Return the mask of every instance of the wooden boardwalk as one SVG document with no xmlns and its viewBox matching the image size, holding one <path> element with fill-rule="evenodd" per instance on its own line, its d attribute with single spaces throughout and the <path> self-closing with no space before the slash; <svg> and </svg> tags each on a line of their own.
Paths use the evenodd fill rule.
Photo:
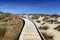
<svg viewBox="0 0 60 40">
<path fill-rule="evenodd" d="M 25 24 L 23 29 L 19 38 L 19 40 L 42 40 L 34 24 L 30 21 L 26 19 L 23 20 L 25 20 Z"/>
</svg>

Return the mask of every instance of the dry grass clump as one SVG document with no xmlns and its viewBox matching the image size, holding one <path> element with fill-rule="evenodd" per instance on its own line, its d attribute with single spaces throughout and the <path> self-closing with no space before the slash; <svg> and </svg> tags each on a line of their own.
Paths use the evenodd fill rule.
<svg viewBox="0 0 60 40">
<path fill-rule="evenodd" d="M 0 22 L 4 22 L 8 20 L 7 19 L 9 20 L 13 18 L 11 18 L 12 16 L 12 14 L 1 14 L 0 12 Z"/>
<path fill-rule="evenodd" d="M 53 29 L 60 31 L 60 25 L 59 25 L 55 28 Z"/>
<path fill-rule="evenodd" d="M 39 23 L 42 21 L 38 20 L 35 22 Z"/>
<path fill-rule="evenodd" d="M 42 33 L 45 39 L 48 40 L 53 40 L 53 36 L 51 35 L 46 34 L 48 33 Z"/>
<path fill-rule="evenodd" d="M 50 19 L 49 17 L 45 17 L 44 16 L 43 21 L 51 23 L 51 24 L 55 22 L 56 23 L 57 23 L 57 19 L 53 20 L 55 19 Z"/>
<path fill-rule="evenodd" d="M 25 18 L 27 18 L 23 15 L 20 15 L 20 17 Z"/>
<path fill-rule="evenodd" d="M 55 22 L 58 24 L 60 24 L 60 22 Z"/>
<path fill-rule="evenodd" d="M 4 37 L 7 30 L 6 28 L 0 28 L 0 40 L 2 40 L 3 36 Z"/>
<path fill-rule="evenodd" d="M 4 14 L 0 14 L 0 20 L 4 19 L 6 16 Z"/>
<path fill-rule="evenodd" d="M 57 20 L 50 19 L 52 20 L 47 20 L 48 23 L 49 21 L 52 25 L 53 22 L 57 22 Z"/>
<path fill-rule="evenodd" d="M 7 22 L 11 20 L 13 20 L 13 18 L 11 17 L 7 17 L 4 19 L 0 20 L 2 22 Z"/>
<path fill-rule="evenodd" d="M 44 16 L 43 21 L 47 21 L 49 18 L 50 17 L 45 17 Z"/>
<path fill-rule="evenodd" d="M 33 14 L 32 19 L 38 19 L 40 15 L 36 15 L 38 14 L 34 15 Z"/>
<path fill-rule="evenodd" d="M 46 30 L 50 27 L 47 26 L 43 26 L 39 27 L 39 29 Z"/>
<path fill-rule="evenodd" d="M 43 17 L 50 16 L 47 14 L 40 14 L 41 17 L 45 16 Z"/>
</svg>

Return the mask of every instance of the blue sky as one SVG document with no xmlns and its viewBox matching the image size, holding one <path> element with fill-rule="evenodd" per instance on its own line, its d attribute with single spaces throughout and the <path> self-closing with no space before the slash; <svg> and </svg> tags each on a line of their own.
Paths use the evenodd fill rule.
<svg viewBox="0 0 60 40">
<path fill-rule="evenodd" d="M 33 13 L 37 13 L 50 14 L 59 14 L 60 12 L 60 0 L 0 0 L 0 11 L 4 12 L 17 13 L 24 13 L 28 14 L 31 13 L 29 14 Z"/>
</svg>

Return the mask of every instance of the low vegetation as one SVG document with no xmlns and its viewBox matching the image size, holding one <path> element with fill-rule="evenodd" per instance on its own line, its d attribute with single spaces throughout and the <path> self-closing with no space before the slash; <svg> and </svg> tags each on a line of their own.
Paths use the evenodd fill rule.
<svg viewBox="0 0 60 40">
<path fill-rule="evenodd" d="M 38 23 L 40 23 L 40 20 L 35 21 Z"/>
<path fill-rule="evenodd" d="M 34 15 L 33 14 L 32 19 L 38 19 L 40 15 Z"/>
<path fill-rule="evenodd" d="M 0 28 L 0 40 L 2 40 L 3 36 L 4 37 L 7 30 L 6 28 Z"/>
<path fill-rule="evenodd" d="M 51 35 L 46 34 L 48 33 L 42 33 L 46 40 L 53 40 L 53 36 Z"/>
<path fill-rule="evenodd" d="M 18 36 L 21 31 L 23 24 L 23 20 L 18 18 L 18 17 L 13 14 L 7 13 L 0 13 L 0 40 L 16 40 Z"/>
<path fill-rule="evenodd" d="M 39 27 L 39 29 L 46 30 L 50 27 L 47 26 L 43 26 Z"/>
<path fill-rule="evenodd" d="M 55 28 L 53 29 L 60 31 L 60 25 L 59 25 Z"/>
<path fill-rule="evenodd" d="M 17 40 L 17 38 L 19 34 L 21 31 L 23 24 L 23 20 L 18 18 L 18 15 L 13 14 L 9 13 L 6 13 L 0 12 L 0 40 Z M 33 14 L 35 15 L 31 14 L 29 15 L 32 15 L 31 19 L 34 19 L 32 20 L 37 19 L 38 19 L 40 16 L 45 18 L 42 20 L 44 22 L 40 25 L 39 29 L 44 30 L 46 30 L 44 31 L 43 31 L 42 35 L 43 33 L 43 36 L 44 36 L 46 40 L 53 40 L 53 36 L 51 35 L 47 35 L 49 34 L 43 32 L 48 31 L 47 30 L 49 29 L 49 26 L 43 24 L 47 23 L 51 23 L 51 24 L 55 22 L 59 24 L 60 24 L 60 22 L 57 22 L 57 20 L 53 20 L 51 19 L 50 21 L 50 18 L 55 18 L 60 17 L 60 16 L 55 14 L 53 15 L 38 14 Z M 54 29 L 58 31 L 60 31 L 60 25 L 55 28 Z M 24 14 L 22 15 L 21 13 L 21 17 L 19 14 L 20 17 L 27 18 L 25 17 L 23 16 L 27 14 Z M 41 23 L 41 21 L 39 20 L 35 21 L 38 23 Z M 43 25 L 45 26 L 40 26 Z M 48 16 L 48 17 L 47 18 L 47 16 Z"/>
</svg>

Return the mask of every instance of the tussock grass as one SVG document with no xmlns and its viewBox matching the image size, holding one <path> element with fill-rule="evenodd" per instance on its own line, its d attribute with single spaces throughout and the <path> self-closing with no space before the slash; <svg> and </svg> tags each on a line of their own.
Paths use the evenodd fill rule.
<svg viewBox="0 0 60 40">
<path fill-rule="evenodd" d="M 57 20 L 50 19 L 52 20 L 47 20 L 48 23 L 49 21 L 52 25 L 53 22 L 57 22 Z"/>
<path fill-rule="evenodd" d="M 39 23 L 42 21 L 38 20 L 35 22 Z"/>
<path fill-rule="evenodd" d="M 34 15 L 33 14 L 32 19 L 38 19 L 40 15 Z"/>
<path fill-rule="evenodd" d="M 46 30 L 50 27 L 47 26 L 44 26 L 42 27 L 43 26 L 39 27 L 39 29 Z"/>
<path fill-rule="evenodd" d="M 55 28 L 53 29 L 60 31 L 60 25 L 59 25 Z"/>
<path fill-rule="evenodd" d="M 48 17 L 44 17 L 43 20 L 44 21 L 48 20 L 50 18 Z"/>
<path fill-rule="evenodd" d="M 3 36 L 4 37 L 7 30 L 6 28 L 0 28 L 0 40 L 2 40 Z"/>
<path fill-rule="evenodd" d="M 46 40 L 53 40 L 53 34 L 52 36 L 47 34 L 48 33 L 42 33 Z"/>
</svg>

